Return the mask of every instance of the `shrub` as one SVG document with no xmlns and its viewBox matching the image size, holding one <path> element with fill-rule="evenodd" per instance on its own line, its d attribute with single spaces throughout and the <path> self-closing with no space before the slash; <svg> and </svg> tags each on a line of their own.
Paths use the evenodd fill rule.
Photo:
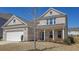
<svg viewBox="0 0 79 59">
<path fill-rule="evenodd" d="M 71 42 L 69 38 L 68 39 L 64 39 L 64 43 L 68 45 L 71 45 Z"/>
<path fill-rule="evenodd" d="M 73 37 L 68 37 L 70 40 L 73 45 L 75 42 Z"/>
<path fill-rule="evenodd" d="M 2 37 L 0 37 L 0 42 L 2 39 Z"/>
<path fill-rule="evenodd" d="M 70 45 L 75 43 L 74 38 L 72 37 L 68 37 L 68 39 L 65 39 L 64 42 L 65 44 Z"/>
</svg>

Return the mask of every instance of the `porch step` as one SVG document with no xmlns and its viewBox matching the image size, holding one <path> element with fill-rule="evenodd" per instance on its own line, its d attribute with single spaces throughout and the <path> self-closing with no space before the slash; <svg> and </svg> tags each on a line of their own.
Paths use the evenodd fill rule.
<svg viewBox="0 0 79 59">
<path fill-rule="evenodd" d="M 56 40 L 53 42 L 58 43 L 63 43 L 65 41 L 61 40 Z"/>
<path fill-rule="evenodd" d="M 63 40 L 61 39 L 49 40 L 51 39 L 47 39 L 44 41 L 50 42 L 61 43 L 63 43 Z M 40 42 L 42 41 L 45 42 L 42 40 L 36 40 Z"/>
</svg>

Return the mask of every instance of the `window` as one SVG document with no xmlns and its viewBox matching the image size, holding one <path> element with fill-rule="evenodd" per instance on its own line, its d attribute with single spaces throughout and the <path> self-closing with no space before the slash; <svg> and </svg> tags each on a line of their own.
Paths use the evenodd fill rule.
<svg viewBox="0 0 79 59">
<path fill-rule="evenodd" d="M 53 34 L 51 30 L 49 33 L 49 38 L 53 38 L 53 35 L 51 34 Z"/>
<path fill-rule="evenodd" d="M 55 19 L 51 18 L 47 20 L 47 24 L 50 25 L 54 25 L 55 23 Z"/>
<path fill-rule="evenodd" d="M 55 25 L 55 17 L 53 22 L 54 22 Z"/>
<path fill-rule="evenodd" d="M 13 20 L 13 22 L 14 24 L 16 20 Z"/>
<path fill-rule="evenodd" d="M 52 19 L 53 20 L 51 17 L 50 21 L 50 25 L 54 24 L 53 23 Z"/>
<path fill-rule="evenodd" d="M 58 38 L 62 38 L 62 31 L 58 31 Z"/>
<path fill-rule="evenodd" d="M 50 14 L 52 14 L 52 11 L 50 11 Z"/>
<path fill-rule="evenodd" d="M 47 21 L 47 26 L 49 23 L 47 19 Z"/>
</svg>

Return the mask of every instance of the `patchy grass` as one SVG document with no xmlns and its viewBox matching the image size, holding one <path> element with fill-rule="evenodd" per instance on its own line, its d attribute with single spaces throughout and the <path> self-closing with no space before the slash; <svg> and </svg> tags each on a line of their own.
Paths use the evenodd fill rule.
<svg viewBox="0 0 79 59">
<path fill-rule="evenodd" d="M 76 43 L 79 43 L 79 36 L 74 36 L 74 39 Z"/>
<path fill-rule="evenodd" d="M 36 47 L 37 49 L 33 49 L 33 42 L 13 42 L 13 43 L 3 44 L 3 45 L 2 44 L 0 45 L 0 51 L 79 51 L 79 44 L 73 44 L 73 45 L 58 44 L 58 43 L 53 43 L 53 42 L 36 42 Z M 0 42 L 1 43 L 1 42 Z"/>
</svg>

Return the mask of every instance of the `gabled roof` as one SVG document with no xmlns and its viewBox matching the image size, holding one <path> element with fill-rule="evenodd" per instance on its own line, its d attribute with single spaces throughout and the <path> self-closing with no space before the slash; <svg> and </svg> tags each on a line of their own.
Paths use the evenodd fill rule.
<svg viewBox="0 0 79 59">
<path fill-rule="evenodd" d="M 6 13 L 0 13 L 0 27 L 4 25 L 8 20 L 9 19 L 11 19 L 9 18 L 13 15 L 12 14 Z"/>
<path fill-rule="evenodd" d="M 41 16 L 36 19 L 39 19 L 43 17 L 43 16 L 51 10 L 56 11 L 56 12 L 61 14 L 62 15 L 66 15 L 66 14 L 53 8 L 49 8 L 46 12 L 44 12 Z M 54 16 L 55 16 L 55 15 L 54 14 Z"/>
<path fill-rule="evenodd" d="M 6 20 L 6 21 L 12 17 L 12 14 L 8 13 L 0 13 L 0 19 Z"/>
<path fill-rule="evenodd" d="M 22 18 L 14 15 L 12 15 L 10 19 L 2 26 L 2 28 L 6 26 L 14 17 L 19 18 L 17 19 L 26 25 L 28 22 L 29 24 L 29 22 Z"/>
</svg>

